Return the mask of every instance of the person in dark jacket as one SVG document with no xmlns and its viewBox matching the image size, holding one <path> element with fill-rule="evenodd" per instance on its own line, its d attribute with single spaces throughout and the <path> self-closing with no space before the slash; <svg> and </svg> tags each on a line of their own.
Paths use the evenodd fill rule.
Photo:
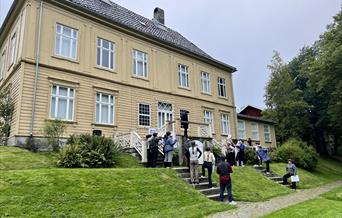
<svg viewBox="0 0 342 218">
<path fill-rule="evenodd" d="M 149 163 L 151 163 L 151 167 L 154 168 L 155 168 L 157 164 L 158 150 L 159 141 L 163 138 L 162 137 L 158 137 L 158 133 L 153 133 L 153 137 L 151 139 L 149 143 L 151 162 Z"/>
<path fill-rule="evenodd" d="M 257 150 L 258 155 L 262 160 L 263 161 L 265 162 L 266 166 L 266 174 L 270 174 L 270 158 L 268 154 L 268 149 L 266 148 L 261 148 L 263 147 L 259 145 L 258 152 Z"/>
<path fill-rule="evenodd" d="M 239 145 L 238 158 L 238 166 L 244 166 L 245 160 L 245 147 L 246 147 L 243 140 L 239 140 L 238 147 Z"/>
<path fill-rule="evenodd" d="M 151 167 L 151 163 L 152 159 L 151 155 L 150 144 L 152 135 L 148 134 L 147 136 L 146 134 L 146 143 L 145 147 L 146 145 L 146 150 L 147 152 L 146 151 L 147 157 L 147 167 Z"/>
<path fill-rule="evenodd" d="M 292 175 L 293 176 L 297 175 L 297 169 L 295 165 L 291 159 L 290 160 L 289 158 L 288 163 L 286 167 L 286 173 L 283 177 L 283 184 L 286 185 L 288 184 L 288 177 L 289 179 Z M 295 189 L 296 189 L 296 182 L 292 182 L 292 188 Z"/>
<path fill-rule="evenodd" d="M 227 187 L 228 199 L 229 204 L 235 205 L 236 204 L 233 200 L 232 189 L 232 184 L 230 174 L 233 172 L 232 169 L 231 165 L 227 162 L 224 160 L 226 159 L 223 155 L 221 158 L 221 161 L 217 167 L 217 174 L 219 174 L 220 186 L 220 201 L 223 201 L 224 199 L 224 192 Z"/>
<path fill-rule="evenodd" d="M 177 140 L 172 138 L 171 132 L 166 132 L 166 134 L 164 138 L 164 157 L 165 155 L 164 162 L 164 166 L 167 167 L 171 167 L 172 165 L 173 154 L 174 146 L 177 142 Z"/>
</svg>

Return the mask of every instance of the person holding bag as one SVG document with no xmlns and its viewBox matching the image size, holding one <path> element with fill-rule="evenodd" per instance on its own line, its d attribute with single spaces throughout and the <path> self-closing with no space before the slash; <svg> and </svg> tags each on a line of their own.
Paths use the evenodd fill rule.
<svg viewBox="0 0 342 218">
<path fill-rule="evenodd" d="M 177 140 L 172 138 L 171 132 L 166 132 L 166 135 L 164 137 L 164 157 L 165 155 L 164 162 L 164 167 L 166 167 L 170 168 L 172 165 L 173 154 L 174 146 L 177 142 Z"/>
<path fill-rule="evenodd" d="M 232 184 L 230 174 L 233 172 L 232 169 L 231 165 L 225 161 L 225 156 L 221 157 L 221 161 L 219 165 L 217 167 L 217 174 L 219 174 L 220 186 L 220 201 L 223 201 L 224 199 L 224 192 L 227 187 L 228 199 L 229 204 L 233 205 L 237 204 L 233 201 L 232 188 Z"/>
<path fill-rule="evenodd" d="M 295 165 L 291 159 L 288 159 L 288 163 L 286 167 L 286 173 L 283 177 L 283 185 L 287 185 L 288 183 L 288 178 L 292 178 L 297 175 L 297 169 Z M 292 187 L 292 189 L 296 189 L 296 181 L 291 181 L 292 183 L 291 189 Z"/>
</svg>

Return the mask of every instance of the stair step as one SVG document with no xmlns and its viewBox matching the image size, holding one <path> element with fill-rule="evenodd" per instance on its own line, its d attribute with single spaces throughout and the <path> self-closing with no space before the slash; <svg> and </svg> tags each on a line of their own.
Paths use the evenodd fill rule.
<svg viewBox="0 0 342 218">
<path fill-rule="evenodd" d="M 178 175 L 182 178 L 190 178 L 190 173 L 189 172 L 185 172 L 183 173 L 179 173 Z"/>
<path fill-rule="evenodd" d="M 204 178 L 199 178 L 199 181 L 202 182 L 208 182 L 208 178 L 206 177 Z M 189 183 L 190 183 L 191 180 L 190 177 L 188 178 L 183 178 L 183 180 Z"/>
<path fill-rule="evenodd" d="M 174 167 L 173 169 L 178 173 L 189 173 L 189 168 L 187 167 Z"/>
<path fill-rule="evenodd" d="M 196 188 L 195 189 L 199 190 L 203 189 L 207 189 L 209 185 L 209 183 L 207 182 L 202 182 L 198 184 L 194 184 L 192 185 Z M 213 182 L 212 185 L 213 187 L 216 186 L 216 182 Z"/>
<path fill-rule="evenodd" d="M 219 200 L 220 194 L 214 194 L 212 195 L 207 195 L 207 196 L 209 199 L 219 201 L 220 199 Z M 224 193 L 224 198 L 228 197 L 227 196 L 227 193 Z"/>
<path fill-rule="evenodd" d="M 281 181 L 282 183 L 283 179 L 284 178 L 277 176 L 273 176 L 275 177 L 267 177 L 270 179 L 274 181 Z"/>
<path fill-rule="evenodd" d="M 218 187 L 212 187 L 214 188 L 209 188 L 200 190 L 201 193 L 208 196 L 208 195 L 211 196 L 209 195 L 219 194 L 220 192 L 220 188 Z"/>
</svg>

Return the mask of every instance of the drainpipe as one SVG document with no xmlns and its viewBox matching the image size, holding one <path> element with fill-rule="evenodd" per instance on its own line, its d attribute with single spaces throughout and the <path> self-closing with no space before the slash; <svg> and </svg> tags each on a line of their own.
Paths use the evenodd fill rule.
<svg viewBox="0 0 342 218">
<path fill-rule="evenodd" d="M 30 136 L 33 136 L 33 131 L 35 118 L 36 104 L 37 86 L 38 80 L 39 66 L 40 48 L 41 29 L 41 25 L 43 6 L 43 1 L 40 1 L 39 19 L 38 24 L 38 34 L 36 42 L 36 63 L 35 72 L 34 87 L 32 103 L 32 112 L 30 128 L 29 130 Z"/>
</svg>

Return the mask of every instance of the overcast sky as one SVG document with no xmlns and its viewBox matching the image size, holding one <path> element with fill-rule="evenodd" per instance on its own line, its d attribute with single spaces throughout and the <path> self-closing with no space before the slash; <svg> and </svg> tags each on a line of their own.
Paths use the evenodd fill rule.
<svg viewBox="0 0 342 218">
<path fill-rule="evenodd" d="M 152 18 L 153 9 L 157 6 L 165 10 L 165 22 L 167 26 L 179 32 L 203 50 L 213 57 L 237 68 L 239 70 L 233 74 L 233 83 L 237 109 L 247 104 L 264 108 L 264 89 L 270 74 L 267 66 L 270 62 L 273 50 L 278 50 L 287 62 L 298 53 L 299 49 L 305 45 L 310 45 L 325 31 L 326 25 L 333 21 L 333 17 L 341 9 L 341 0 L 234 0 L 118 0 L 111 0 L 147 18 Z M 2 23 L 13 0 L 0 0 L 0 23 Z"/>
</svg>

